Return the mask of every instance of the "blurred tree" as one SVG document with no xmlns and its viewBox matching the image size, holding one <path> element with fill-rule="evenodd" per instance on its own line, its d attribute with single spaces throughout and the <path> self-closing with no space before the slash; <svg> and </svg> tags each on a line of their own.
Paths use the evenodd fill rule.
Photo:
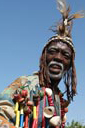
<svg viewBox="0 0 85 128">
<path fill-rule="evenodd" d="M 80 122 L 76 122 L 73 120 L 70 124 L 68 121 L 67 126 L 64 127 L 66 128 L 85 128 L 85 125 L 81 124 Z"/>
</svg>

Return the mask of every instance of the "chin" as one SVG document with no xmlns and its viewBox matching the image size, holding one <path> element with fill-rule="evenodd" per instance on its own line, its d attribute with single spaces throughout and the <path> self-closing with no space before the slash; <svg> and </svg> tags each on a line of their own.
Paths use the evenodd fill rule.
<svg viewBox="0 0 85 128">
<path fill-rule="evenodd" d="M 53 74 L 49 75 L 51 79 L 58 80 L 62 78 L 62 76 L 60 75 L 51 75 Z"/>
<path fill-rule="evenodd" d="M 57 74 L 55 74 L 48 72 L 48 76 L 49 75 L 51 79 L 58 80 L 60 80 L 62 78 L 63 74 L 61 72 Z"/>
</svg>

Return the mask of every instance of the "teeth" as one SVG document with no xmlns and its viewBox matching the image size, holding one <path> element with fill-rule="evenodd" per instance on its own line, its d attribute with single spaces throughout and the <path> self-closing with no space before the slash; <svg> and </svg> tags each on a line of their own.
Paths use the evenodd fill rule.
<svg viewBox="0 0 85 128">
<path fill-rule="evenodd" d="M 53 64 L 52 66 L 51 64 L 51 67 L 61 69 L 61 67 L 62 66 Z"/>
<path fill-rule="evenodd" d="M 60 68 L 63 70 L 63 64 L 58 62 L 52 61 L 51 61 L 48 66 L 50 67 L 51 66 L 59 67 Z"/>
</svg>

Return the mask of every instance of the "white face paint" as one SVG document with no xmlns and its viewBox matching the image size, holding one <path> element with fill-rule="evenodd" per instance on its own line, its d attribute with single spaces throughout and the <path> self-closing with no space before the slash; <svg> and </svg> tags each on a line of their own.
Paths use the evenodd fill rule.
<svg viewBox="0 0 85 128">
<path fill-rule="evenodd" d="M 65 73 L 64 70 L 64 65 L 63 64 L 59 62 L 51 61 L 48 65 L 47 73 L 49 74 L 50 78 L 54 79 L 58 78 L 58 79 L 62 78 L 63 74 Z"/>
</svg>

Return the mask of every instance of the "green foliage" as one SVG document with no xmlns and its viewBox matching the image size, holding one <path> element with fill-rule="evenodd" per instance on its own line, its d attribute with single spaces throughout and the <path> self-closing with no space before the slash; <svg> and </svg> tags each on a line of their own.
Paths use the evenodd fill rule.
<svg viewBox="0 0 85 128">
<path fill-rule="evenodd" d="M 66 125 L 65 128 L 85 128 L 85 125 L 83 125 L 79 122 L 75 122 L 74 119 L 71 123 L 67 123 L 67 127 Z"/>
</svg>

